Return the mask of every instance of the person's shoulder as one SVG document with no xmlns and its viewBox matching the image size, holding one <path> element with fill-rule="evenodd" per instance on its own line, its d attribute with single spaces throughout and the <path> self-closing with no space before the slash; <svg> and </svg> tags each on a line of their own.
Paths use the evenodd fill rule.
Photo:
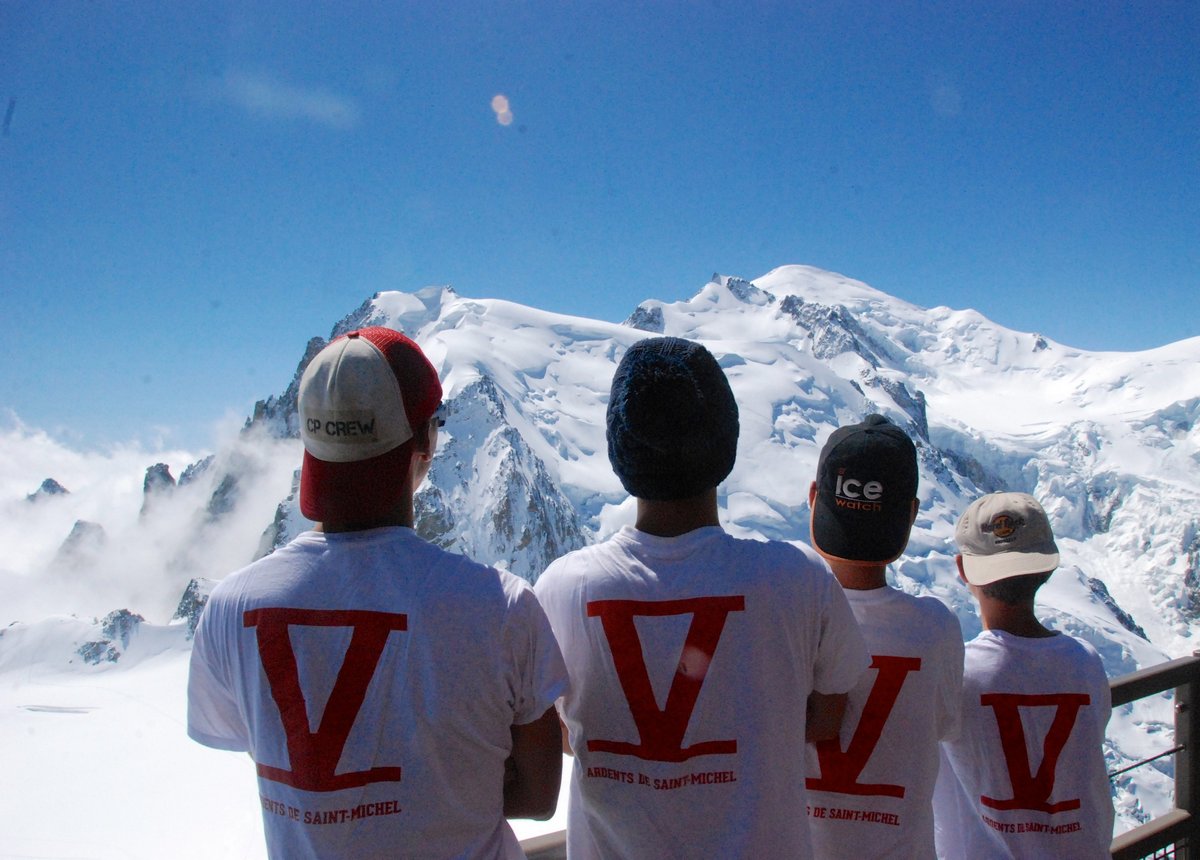
<svg viewBox="0 0 1200 860">
<path fill-rule="evenodd" d="M 224 602 L 238 599 L 254 592 L 255 585 L 260 581 L 264 572 L 285 567 L 291 563 L 287 556 L 289 544 L 264 557 L 258 559 L 245 566 L 226 575 L 213 586 L 207 600 L 208 605 L 219 605 Z"/>
<path fill-rule="evenodd" d="M 532 585 L 527 579 L 511 571 L 437 548 L 439 552 L 435 557 L 433 576 L 438 584 L 438 589 L 453 600 L 460 613 L 477 614 L 479 618 L 527 618 L 537 605 Z"/>
<path fill-rule="evenodd" d="M 1070 639 L 1076 652 L 1074 659 L 1070 661 L 1078 673 L 1089 677 L 1092 691 L 1100 694 L 1111 709 L 1111 682 L 1101 654 L 1090 642 L 1078 637 L 1064 635 L 1064 638 Z"/>
<path fill-rule="evenodd" d="M 529 588 L 529 581 L 507 570 L 461 554 L 455 553 L 432 544 L 426 544 L 424 563 L 435 570 L 439 579 L 464 585 L 476 584 L 482 587 L 497 585 L 507 593 L 516 593 Z"/>
<path fill-rule="evenodd" d="M 1091 642 L 1076 636 L 1063 633 L 1054 638 L 1063 640 L 1061 648 L 1066 653 L 1074 654 L 1075 658 L 1083 662 L 1089 663 L 1103 671 L 1103 658 L 1097 649 Z"/>
<path fill-rule="evenodd" d="M 806 544 L 775 540 L 763 540 L 729 537 L 733 543 L 734 551 L 733 555 L 740 573 L 754 578 L 772 588 L 800 590 L 809 594 L 828 591 L 839 587 L 826 562 Z"/>
<path fill-rule="evenodd" d="M 777 560 L 795 574 L 814 578 L 823 584 L 836 583 L 830 568 L 823 558 L 810 545 L 800 542 L 771 540 L 761 542 L 753 541 L 762 545 L 762 552 Z"/>
<path fill-rule="evenodd" d="M 933 595 L 912 595 L 901 591 L 915 611 L 923 616 L 929 624 L 945 629 L 952 629 L 956 637 L 961 638 L 961 627 L 957 617 L 951 609 L 940 599 Z"/>
<path fill-rule="evenodd" d="M 1060 631 L 1058 636 L 1052 638 L 1061 642 L 1064 650 L 1073 650 L 1083 652 L 1098 659 L 1101 659 L 1098 651 L 1094 645 L 1086 639 Z"/>
<path fill-rule="evenodd" d="M 257 605 L 269 591 L 264 584 L 273 572 L 288 567 L 291 563 L 286 560 L 286 546 L 226 575 L 213 584 L 204 600 L 200 624 L 197 628 L 197 636 L 218 637 L 231 635 L 230 628 L 241 628 L 243 621 L 243 611 Z"/>
<path fill-rule="evenodd" d="M 246 565 L 228 574 L 221 582 L 237 582 L 242 578 L 248 578 L 267 570 L 285 569 L 290 566 L 306 563 L 301 560 L 306 554 L 323 551 L 326 547 L 324 535 L 318 532 L 306 531 L 294 537 L 289 541 Z"/>
<path fill-rule="evenodd" d="M 553 587 L 565 587 L 570 583 L 586 578 L 595 571 L 600 560 L 611 558 L 619 545 L 618 536 L 614 535 L 605 540 L 568 552 L 552 561 L 536 580 L 535 588 L 540 594 L 543 590 Z"/>
<path fill-rule="evenodd" d="M 496 576 L 504 593 L 508 596 L 510 600 L 521 599 L 532 595 L 533 587 L 530 581 L 510 571 L 494 568 L 487 568 L 491 575 Z"/>
<path fill-rule="evenodd" d="M 558 575 L 586 568 L 591 561 L 601 555 L 611 554 L 615 537 L 611 537 L 606 540 L 567 552 L 554 560 L 547 566 L 546 573 L 552 573 Z"/>
<path fill-rule="evenodd" d="M 325 535 L 307 530 L 271 552 L 228 574 L 213 585 L 205 602 L 205 612 L 211 616 L 223 609 L 236 613 L 255 606 L 278 595 L 281 586 L 285 588 L 303 579 L 313 563 L 313 558 L 326 548 Z"/>
<path fill-rule="evenodd" d="M 781 566 L 823 573 L 829 573 L 828 565 L 810 546 L 802 542 L 771 539 L 766 540 L 751 538 L 744 538 L 728 535 L 724 537 L 737 552 L 766 561 L 773 561 Z"/>
<path fill-rule="evenodd" d="M 1011 648 L 1007 639 L 998 635 L 992 631 L 986 629 L 979 631 L 976 636 L 965 643 L 965 657 L 968 673 L 973 665 L 993 665 L 997 659 L 1002 659 L 1007 662 L 1019 658 L 1019 654 L 1015 653 L 1015 649 Z"/>
<path fill-rule="evenodd" d="M 1094 647 L 1086 641 L 1061 632 L 1056 635 L 1033 637 L 1020 636 L 1000 630 L 984 630 L 966 644 L 968 660 L 993 660 L 1000 656 L 1006 664 L 1028 666 L 1033 673 L 1065 663 L 1088 663 L 1102 667 L 1102 659 Z"/>
</svg>

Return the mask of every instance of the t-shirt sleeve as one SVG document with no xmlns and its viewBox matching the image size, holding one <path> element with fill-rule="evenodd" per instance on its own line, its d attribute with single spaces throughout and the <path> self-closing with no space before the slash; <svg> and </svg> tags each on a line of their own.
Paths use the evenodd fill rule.
<svg viewBox="0 0 1200 860">
<path fill-rule="evenodd" d="M 514 613 L 518 632 L 513 641 L 513 656 L 515 668 L 514 724 L 521 725 L 533 722 L 544 714 L 566 691 L 568 684 L 567 672 L 562 655 L 548 620 L 532 589 L 523 582 L 516 598 Z"/>
<path fill-rule="evenodd" d="M 187 729 L 189 737 L 203 745 L 219 749 L 244 752 L 249 750 L 248 730 L 237 702 L 228 673 L 228 662 L 219 659 L 219 645 L 212 637 L 213 621 L 209 603 L 196 629 L 190 661 L 187 692 Z"/>
<path fill-rule="evenodd" d="M 938 738 L 943 741 L 957 738 L 961 730 L 962 706 L 962 693 L 965 649 L 961 629 L 956 617 L 947 609 L 943 614 L 946 619 L 940 628 L 945 645 L 937 649 L 942 661 L 938 686 Z"/>
<path fill-rule="evenodd" d="M 1083 646 L 1088 655 L 1088 659 L 1093 675 L 1093 688 L 1096 692 L 1099 724 L 1103 727 L 1107 725 L 1111 717 L 1112 707 L 1111 685 L 1104 667 L 1103 660 L 1095 647 L 1085 640 L 1077 639 Z"/>
<path fill-rule="evenodd" d="M 956 860 L 967 857 L 964 835 L 967 830 L 973 827 L 979 816 L 971 803 L 952 766 L 944 746 L 939 745 L 939 769 L 936 779 L 932 801 L 934 816 L 935 849 L 938 860 Z"/>
<path fill-rule="evenodd" d="M 813 690 L 828 695 L 845 693 L 852 689 L 869 666 L 870 659 L 864 639 L 844 593 L 831 574 L 821 572 L 814 574 L 822 578 L 822 589 L 820 635 L 813 673 Z"/>
</svg>

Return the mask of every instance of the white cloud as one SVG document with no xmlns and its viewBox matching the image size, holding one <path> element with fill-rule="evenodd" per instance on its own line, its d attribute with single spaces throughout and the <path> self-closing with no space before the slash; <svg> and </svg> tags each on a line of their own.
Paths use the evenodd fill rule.
<svg viewBox="0 0 1200 860">
<path fill-rule="evenodd" d="M 265 74 L 229 70 L 216 84 L 216 95 L 220 100 L 238 107 L 257 117 L 269 119 L 300 120 L 340 129 L 351 128 L 358 123 L 360 116 L 359 108 L 353 100 L 324 87 L 303 87 L 283 82 Z"/>
<path fill-rule="evenodd" d="M 7 547 L 0 564 L 0 628 L 15 620 L 32 621 L 62 613 L 102 616 L 113 609 L 128 608 L 155 622 L 166 622 L 191 576 L 218 578 L 250 562 L 279 501 L 290 492 L 293 472 L 300 462 L 299 442 L 239 434 L 222 445 L 211 468 L 189 484 L 166 493 L 144 512 L 143 484 L 148 466 L 164 462 L 175 479 L 205 455 L 181 450 L 148 449 L 137 445 L 114 446 L 103 451 L 77 451 L 39 430 L 23 425 L 11 413 L 0 425 L 0 545 Z M 206 507 L 221 481 L 230 476 L 238 480 L 233 510 L 219 519 L 206 515 Z M 78 522 L 94 523 L 97 534 L 64 557 L 63 542 Z M 68 489 L 68 494 L 32 503 L 25 498 L 50 477 Z"/>
</svg>

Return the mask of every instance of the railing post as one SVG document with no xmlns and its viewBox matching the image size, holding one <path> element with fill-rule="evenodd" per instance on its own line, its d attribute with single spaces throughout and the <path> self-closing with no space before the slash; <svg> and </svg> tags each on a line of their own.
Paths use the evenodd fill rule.
<svg viewBox="0 0 1200 860">
<path fill-rule="evenodd" d="M 1197 747 L 1200 743 L 1200 691 L 1195 680 L 1177 686 L 1175 698 L 1175 743 L 1182 748 L 1176 758 L 1175 785 L 1175 807 L 1191 815 L 1194 821 L 1200 819 L 1200 751 Z M 1196 857 L 1198 847 L 1190 844 L 1191 840 L 1184 840 L 1182 845 L 1176 845 L 1176 857 L 1185 860 L 1189 857 Z M 1199 650 L 1192 656 L 1200 656 Z"/>
</svg>

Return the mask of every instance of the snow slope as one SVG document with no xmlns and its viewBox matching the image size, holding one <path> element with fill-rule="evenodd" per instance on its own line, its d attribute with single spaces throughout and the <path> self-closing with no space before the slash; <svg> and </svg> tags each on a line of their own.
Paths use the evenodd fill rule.
<svg viewBox="0 0 1200 860">
<path fill-rule="evenodd" d="M 973 605 L 954 574 L 952 536 L 957 516 L 978 493 L 1005 488 L 1032 492 L 1046 504 L 1060 540 L 1064 564 L 1040 596 L 1049 623 L 1094 643 L 1112 677 L 1192 651 L 1200 582 L 1200 337 L 1141 353 L 1089 353 L 997 326 L 971 310 L 921 309 L 838 274 L 788 265 L 751 281 L 717 275 L 685 303 L 643 302 L 623 325 L 582 319 L 499 301 L 461 298 L 448 287 L 377 294 L 334 326 L 330 337 L 364 324 L 389 324 L 421 342 L 445 381 L 448 420 L 429 479 L 418 496 L 418 528 L 428 539 L 535 579 L 548 560 L 632 521 L 633 509 L 607 464 L 603 417 L 611 374 L 627 346 L 653 332 L 700 339 L 719 357 L 739 400 L 742 428 L 737 466 L 720 490 L 722 521 L 736 535 L 807 541 L 807 493 L 821 445 L 834 428 L 878 410 L 906 428 L 919 445 L 922 508 L 907 552 L 892 568 L 893 583 L 907 591 L 937 595 L 955 610 L 968 638 L 980 627 Z M 205 458 L 188 452 L 77 454 L 20 425 L 7 429 L 0 455 L 0 537 L 10 549 L 0 571 L 0 682 L 0 745 L 16 751 L 0 776 L 0 857 L 259 856 L 260 832 L 250 762 L 192 745 L 183 732 L 183 691 L 190 624 L 210 583 L 307 527 L 293 496 L 298 462 L 293 385 L 259 403 L 244 430 Z M 1171 703 L 1161 698 L 1119 710 L 1110 726 L 1108 758 L 1113 769 L 1168 747 Z M 1117 779 L 1118 829 L 1124 829 L 1169 805 L 1170 758 Z M 302 350 L 297 374 L 325 341 L 316 337 Z M 68 492 L 37 488 L 50 477 Z M 526 822 L 525 834 L 547 829 Z"/>
</svg>

